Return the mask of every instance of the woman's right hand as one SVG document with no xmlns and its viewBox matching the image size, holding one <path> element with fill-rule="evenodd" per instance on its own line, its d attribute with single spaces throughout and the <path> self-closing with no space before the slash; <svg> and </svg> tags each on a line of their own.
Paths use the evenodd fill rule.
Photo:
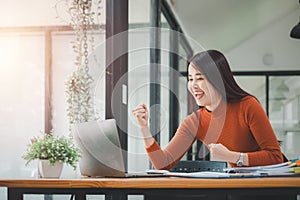
<svg viewBox="0 0 300 200">
<path fill-rule="evenodd" d="M 149 127 L 148 126 L 148 110 L 146 105 L 144 104 L 142 104 L 140 105 L 134 109 L 133 108 L 132 112 L 138 123 L 141 128 Z"/>
</svg>

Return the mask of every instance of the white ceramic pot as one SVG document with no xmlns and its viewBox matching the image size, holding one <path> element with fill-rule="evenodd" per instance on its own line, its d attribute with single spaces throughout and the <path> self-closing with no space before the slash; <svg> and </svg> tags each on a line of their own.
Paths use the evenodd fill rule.
<svg viewBox="0 0 300 200">
<path fill-rule="evenodd" d="M 42 178 L 59 178 L 62 172 L 63 167 L 63 163 L 61 162 L 56 161 L 54 165 L 55 166 L 52 166 L 50 165 L 48 160 L 39 160 L 38 163 L 38 167 L 39 173 Z"/>
</svg>

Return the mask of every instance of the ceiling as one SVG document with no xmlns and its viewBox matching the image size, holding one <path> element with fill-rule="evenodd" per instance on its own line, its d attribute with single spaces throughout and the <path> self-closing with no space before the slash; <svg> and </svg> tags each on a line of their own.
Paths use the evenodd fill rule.
<svg viewBox="0 0 300 200">
<path fill-rule="evenodd" d="M 223 51 L 227 51 L 239 45 L 243 41 L 261 31 L 266 27 L 275 23 L 291 13 L 296 11 L 299 7 L 299 0 L 183 0 L 168 0 L 171 6 L 181 24 L 183 29 L 187 35 L 195 40 L 205 48 L 215 48 Z"/>
<path fill-rule="evenodd" d="M 248 55 L 242 58 L 230 57 L 232 63 L 237 59 L 243 60 L 237 64 L 240 66 L 244 65 L 253 67 L 252 63 L 249 64 L 249 60 L 257 60 L 257 66 L 264 66 L 263 62 L 258 62 L 264 54 L 265 49 L 269 48 L 276 60 L 275 66 L 281 66 L 279 60 L 287 64 L 293 57 L 295 61 L 290 64 L 299 68 L 299 54 L 296 59 L 292 56 L 287 59 L 282 55 L 292 55 L 295 49 L 299 49 L 299 40 L 290 40 L 288 35 L 291 28 L 299 22 L 300 10 L 299 0 L 167 0 L 181 25 L 185 35 L 195 41 L 205 49 L 217 49 L 224 53 L 240 51 L 240 49 L 248 51 L 236 55 L 240 56 Z M 278 86 L 284 83 L 288 85 L 290 93 L 299 94 L 299 77 L 292 77 L 286 78 L 274 77 L 271 79 L 272 89 L 276 89 Z M 284 38 L 274 39 L 276 37 L 281 37 L 282 33 L 273 32 L 274 34 L 268 37 L 273 37 L 272 41 L 267 38 L 264 40 L 253 40 L 258 35 L 264 35 L 263 32 L 282 31 L 273 27 L 285 27 Z M 249 87 L 253 87 L 253 91 L 264 91 L 264 83 L 259 81 Z M 260 45 L 246 46 L 250 49 L 245 49 L 245 41 L 254 41 L 258 43 L 265 43 Z M 277 69 L 273 66 L 265 66 L 267 70 Z M 288 26 L 279 26 L 284 22 L 288 21 Z M 271 98 L 279 98 L 275 94 L 271 92 Z M 274 45 L 270 44 L 275 41 L 278 42 Z M 268 46 L 264 49 L 260 47 Z M 253 50 L 259 53 L 253 53 Z M 296 85 L 294 88 L 290 85 Z M 289 97 L 294 97 L 294 94 Z"/>
</svg>

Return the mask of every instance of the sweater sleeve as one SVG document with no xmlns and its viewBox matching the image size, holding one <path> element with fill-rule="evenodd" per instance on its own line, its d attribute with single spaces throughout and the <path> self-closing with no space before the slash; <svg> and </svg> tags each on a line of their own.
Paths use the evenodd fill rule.
<svg viewBox="0 0 300 200">
<path fill-rule="evenodd" d="M 164 169 L 168 170 L 177 164 L 177 163 L 191 146 L 195 140 L 195 136 L 197 132 L 198 120 L 195 114 L 191 114 L 181 123 L 176 132 L 174 136 L 163 151 L 156 141 L 149 147 L 146 150 L 151 161 L 155 168 L 156 169 Z"/>
<path fill-rule="evenodd" d="M 249 165 L 252 166 L 263 165 L 274 164 L 283 162 L 282 154 L 280 148 L 279 143 L 273 130 L 269 120 L 265 112 L 257 100 L 253 98 L 250 103 L 246 111 L 247 118 L 249 126 L 254 138 L 258 144 L 260 149 L 255 152 L 248 152 Z"/>
</svg>

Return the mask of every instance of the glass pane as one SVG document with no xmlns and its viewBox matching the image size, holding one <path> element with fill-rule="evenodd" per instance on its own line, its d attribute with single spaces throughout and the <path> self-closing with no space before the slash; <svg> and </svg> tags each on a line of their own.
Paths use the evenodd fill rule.
<svg viewBox="0 0 300 200">
<path fill-rule="evenodd" d="M 284 135 L 284 142 L 282 143 L 282 147 L 284 151 L 284 152 L 288 159 L 290 159 L 299 158 L 300 150 L 299 144 L 300 138 L 300 131 L 294 130 L 296 131 L 286 131 Z"/>
<path fill-rule="evenodd" d="M 150 100 L 150 79 L 149 75 L 150 65 L 150 49 L 149 51 L 150 39 L 149 25 L 150 23 L 150 0 L 129 0 L 129 31 L 128 35 L 129 39 L 128 62 L 128 172 L 134 171 L 135 172 L 149 170 L 149 160 L 145 151 L 143 139 L 141 135 L 140 130 L 130 110 L 143 103 L 149 106 Z"/>
<path fill-rule="evenodd" d="M 69 124 L 66 112 L 67 105 L 66 102 L 66 87 L 65 82 L 72 73 L 76 68 L 75 64 L 74 66 L 75 55 L 73 50 L 71 41 L 74 41 L 75 36 L 71 33 L 66 31 L 65 32 L 61 31 L 62 32 L 53 32 L 52 38 L 53 46 L 52 44 L 53 52 L 52 58 L 53 78 L 56 81 L 53 81 L 53 118 L 52 120 L 53 128 L 59 132 L 66 134 L 69 132 L 68 128 L 68 124 Z M 92 76 L 95 81 L 94 85 L 95 87 L 95 93 L 94 91 L 95 99 L 96 109 L 101 119 L 105 119 L 105 103 L 104 105 L 105 97 L 105 78 L 104 74 L 105 70 L 105 54 L 103 53 L 105 48 L 105 33 L 94 32 L 94 46 L 95 44 L 94 51 L 89 45 L 89 72 Z"/>
<path fill-rule="evenodd" d="M 238 83 L 240 87 L 249 93 L 255 96 L 260 102 L 263 108 L 266 109 L 266 101 L 265 76 L 235 76 L 235 79 L 237 83 Z"/>
<path fill-rule="evenodd" d="M 181 55 L 180 59 L 179 60 L 179 71 L 182 72 L 187 72 L 187 54 L 181 45 L 179 45 L 179 55 Z"/>
<path fill-rule="evenodd" d="M 179 119 L 179 123 L 181 123 L 186 117 L 189 113 L 188 96 L 188 92 L 189 94 L 187 87 L 187 77 L 183 76 L 182 75 L 179 79 L 179 99 L 178 99 L 180 103 L 179 102 L 180 108 Z"/>
<path fill-rule="evenodd" d="M 150 53 L 149 49 L 150 45 L 150 39 L 151 29 L 146 27 L 150 25 L 150 0 L 143 0 L 141 1 L 131 0 L 129 6 L 129 21 L 130 25 L 129 40 L 129 72 L 128 107 L 129 111 L 141 103 L 145 103 L 149 109 L 150 99 Z M 170 52 L 174 52 L 170 49 L 170 45 L 174 40 L 170 41 L 172 31 L 166 19 L 162 13 L 161 16 L 161 21 L 162 27 L 160 30 L 160 47 L 161 51 L 160 64 L 161 75 L 160 100 L 160 105 L 155 105 L 160 107 L 160 113 L 158 114 L 160 118 L 160 141 L 163 148 L 168 144 L 170 132 L 170 94 L 171 90 L 170 81 L 170 73 L 174 71 L 173 67 L 177 68 L 178 67 L 180 71 L 186 71 L 186 54 L 183 49 L 179 44 L 179 50 L 175 53 L 179 55 L 179 66 L 174 66 L 170 66 Z M 137 164 L 136 160 L 145 160 L 145 156 L 138 152 L 144 152 L 143 142 L 140 133 L 139 129 L 131 113 L 129 113 L 128 136 L 129 165 L 128 170 L 138 171 L 143 168 L 146 169 L 149 167 L 149 162 L 138 162 L 143 164 Z M 188 106 L 187 99 L 186 78 L 181 76 L 178 71 L 174 72 L 179 76 L 179 80 L 175 80 L 176 84 L 178 81 L 178 92 L 175 92 L 176 97 L 179 102 L 179 107 L 180 111 L 179 115 L 179 124 L 185 116 L 186 118 Z M 143 17 L 140 16 L 143 11 Z"/>
<path fill-rule="evenodd" d="M 291 159 L 295 157 L 296 155 L 300 156 L 299 148 L 296 147 L 299 142 L 299 126 L 300 122 L 299 118 L 300 112 L 299 106 L 300 100 L 300 80 L 299 76 L 270 76 L 270 97 L 269 101 L 270 113 L 270 119 L 273 127 L 278 139 L 282 141 L 282 149 L 288 158 Z"/>
<path fill-rule="evenodd" d="M 0 130 L 1 137 L 0 144 L 1 160 L 0 167 L 0 177 L 13 177 L 24 176 L 31 177 L 36 171 L 36 167 L 35 163 L 27 167 L 22 157 L 26 151 L 27 145 L 32 138 L 44 130 L 45 111 L 44 106 L 45 81 L 44 76 L 44 58 L 44 33 L 32 33 L 28 34 L 23 33 L 0 34 L 0 52 L 1 56 L 0 65 L 0 86 L 1 100 L 0 113 L 1 111 Z"/>
<path fill-rule="evenodd" d="M 129 27 L 131 29 L 146 27 L 149 27 L 150 21 L 150 0 L 129 0 L 128 2 L 129 4 L 128 9 L 129 9 L 128 13 Z"/>
<path fill-rule="evenodd" d="M 143 140 L 141 135 L 140 130 L 131 112 L 131 110 L 142 103 L 143 103 L 149 106 L 149 99 L 150 87 L 149 80 L 150 60 L 149 58 L 150 52 L 148 48 L 144 48 L 149 45 L 149 31 L 145 30 L 131 30 L 129 33 L 128 71 L 128 171 L 144 171 L 149 168 L 149 161 L 147 156 L 145 152 Z"/>
<path fill-rule="evenodd" d="M 299 122 L 299 109 L 298 101 L 300 92 L 299 91 L 299 86 L 300 82 L 299 80 L 299 76 L 278 76 L 274 77 L 270 77 L 270 103 L 272 114 L 276 114 L 277 117 L 272 118 L 278 123 L 284 124 L 288 126 L 293 126 Z"/>
<path fill-rule="evenodd" d="M 52 123 L 55 130 L 59 132 L 68 134 L 69 130 L 67 129 L 69 124 L 66 112 L 67 107 L 65 90 L 66 90 L 65 82 L 67 79 L 75 69 L 73 59 L 75 56 L 71 47 L 71 42 L 73 39 L 74 35 L 69 33 L 65 33 L 61 32 L 62 33 L 53 33 L 53 40 L 52 38 L 53 46 L 52 44 L 53 50 L 53 77 L 55 81 L 53 83 L 53 115 Z"/>
</svg>

